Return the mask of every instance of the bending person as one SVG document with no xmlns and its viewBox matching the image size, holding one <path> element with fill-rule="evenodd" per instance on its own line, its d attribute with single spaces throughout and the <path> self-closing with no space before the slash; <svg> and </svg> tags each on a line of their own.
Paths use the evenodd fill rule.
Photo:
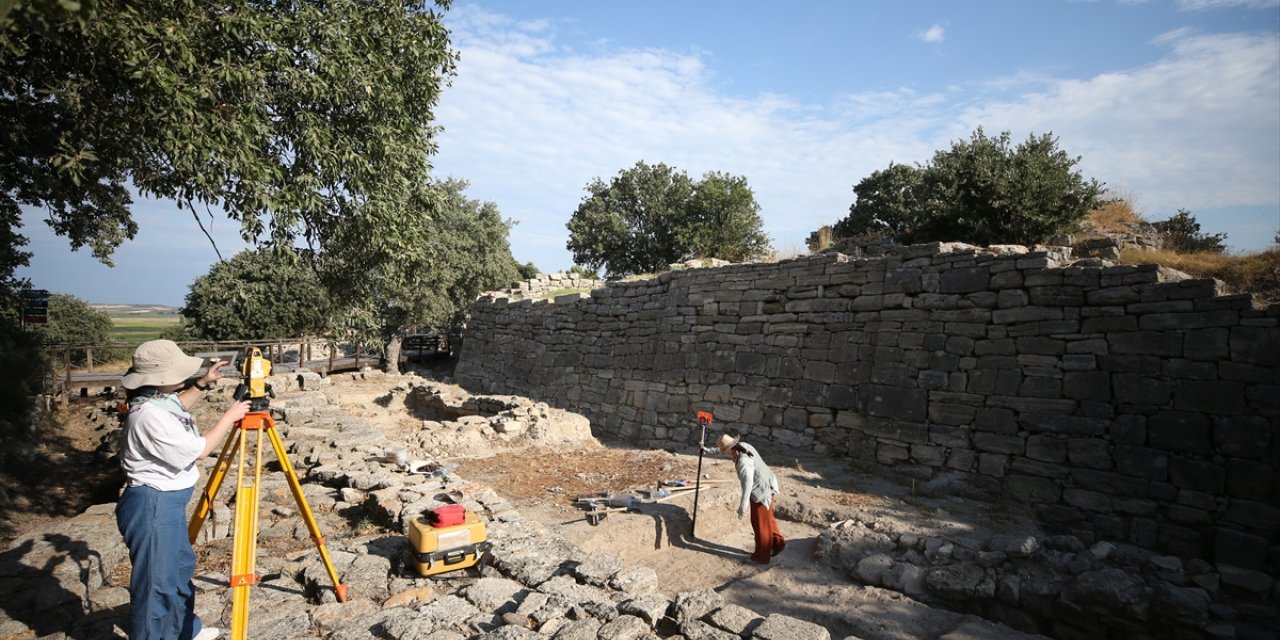
<svg viewBox="0 0 1280 640">
<path fill-rule="evenodd" d="M 780 491 L 777 478 L 760 456 L 754 447 L 744 442 L 738 437 L 723 434 L 716 443 L 720 451 L 733 459 L 741 486 L 741 498 L 737 513 L 740 520 L 749 508 L 752 528 L 754 533 L 755 547 L 751 557 L 755 562 L 766 564 L 775 556 L 784 550 L 787 542 L 780 532 L 774 514 L 774 496 Z"/>
</svg>

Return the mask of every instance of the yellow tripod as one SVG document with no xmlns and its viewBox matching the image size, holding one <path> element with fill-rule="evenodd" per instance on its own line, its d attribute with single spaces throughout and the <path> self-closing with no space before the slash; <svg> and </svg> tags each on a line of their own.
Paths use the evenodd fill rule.
<svg viewBox="0 0 1280 640">
<path fill-rule="evenodd" d="M 264 431 L 268 437 L 312 538 L 319 551 L 335 590 L 338 602 L 346 602 L 348 585 L 340 582 L 313 514 L 306 501 L 301 486 L 273 420 L 266 410 L 253 410 L 236 423 L 221 452 L 216 465 L 189 524 L 189 538 L 193 544 L 212 507 L 214 499 L 229 469 L 233 458 L 238 458 L 238 485 L 235 500 L 233 558 L 230 585 L 233 596 L 231 630 L 231 640 L 247 639 L 249 587 L 258 583 L 259 577 L 255 572 L 259 508 L 259 490 L 262 467 L 262 441 Z M 246 474 L 246 450 L 249 446 L 247 432 L 255 433 L 253 468 L 250 475 Z"/>
</svg>

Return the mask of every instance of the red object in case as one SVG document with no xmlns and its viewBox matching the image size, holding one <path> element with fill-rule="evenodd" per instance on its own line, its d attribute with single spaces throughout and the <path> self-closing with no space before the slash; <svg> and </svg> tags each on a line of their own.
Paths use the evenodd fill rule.
<svg viewBox="0 0 1280 640">
<path fill-rule="evenodd" d="M 466 511 L 462 505 L 453 504 L 442 506 L 432 509 L 425 514 L 427 520 L 430 525 L 437 528 L 455 526 L 463 523 Z"/>
</svg>

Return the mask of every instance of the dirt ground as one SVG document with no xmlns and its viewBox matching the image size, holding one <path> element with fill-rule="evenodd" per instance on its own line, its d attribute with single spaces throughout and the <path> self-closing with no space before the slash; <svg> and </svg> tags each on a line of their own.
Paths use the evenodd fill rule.
<svg viewBox="0 0 1280 640">
<path fill-rule="evenodd" d="M 660 589 L 668 595 L 701 588 L 716 589 L 729 601 L 764 614 L 781 613 L 824 624 L 837 638 L 867 629 L 853 625 L 851 602 L 867 598 L 849 578 L 814 561 L 813 550 L 821 526 L 855 509 L 915 509 L 910 497 L 899 488 L 863 477 L 828 459 L 771 458 L 767 449 L 761 453 L 779 475 L 782 493 L 777 504 L 782 532 L 789 540 L 786 550 L 769 565 L 754 564 L 748 557 L 753 544 L 750 523 L 735 516 L 739 493 L 731 461 L 719 455 L 706 455 L 702 462 L 703 489 L 699 491 L 695 529 L 693 491 L 611 514 L 592 525 L 574 497 L 598 492 L 620 497 L 656 489 L 658 481 L 697 479 L 697 450 L 678 452 L 589 444 L 570 450 L 533 448 L 441 461 L 456 466 L 458 476 L 491 486 L 526 515 L 586 550 L 611 552 L 629 564 L 641 564 L 657 570 Z M 115 501 L 121 478 L 103 445 L 118 420 L 107 397 L 80 400 L 49 417 L 39 429 L 37 441 L 7 451 L 0 473 L 0 543 L 7 543 L 36 524 L 77 514 L 90 505 Z M 420 423 L 399 403 L 386 403 L 387 390 L 376 385 L 337 385 L 331 394 L 348 413 L 364 417 L 393 438 L 408 435 Z M 230 549 L 213 542 L 201 550 L 202 558 L 221 563 Z M 217 418 L 196 416 L 202 425 Z"/>
</svg>

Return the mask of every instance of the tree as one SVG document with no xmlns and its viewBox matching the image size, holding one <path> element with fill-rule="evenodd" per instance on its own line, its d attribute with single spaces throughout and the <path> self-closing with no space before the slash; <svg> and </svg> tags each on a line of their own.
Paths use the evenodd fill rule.
<svg viewBox="0 0 1280 640">
<path fill-rule="evenodd" d="M 344 322 L 357 335 L 367 340 L 375 336 L 383 343 L 388 371 L 397 373 L 400 345 L 407 329 L 452 329 L 460 325 L 463 311 L 484 291 L 508 286 L 519 277 L 519 267 L 510 252 L 508 234 L 513 223 L 502 218 L 495 204 L 465 197 L 468 182 L 451 178 L 426 184 L 411 195 L 419 213 L 403 220 L 403 244 L 397 246 L 395 255 L 385 255 L 385 249 L 359 241 L 363 232 L 355 225 L 344 230 L 354 235 L 335 244 L 341 249 L 319 255 L 323 277 L 344 315 Z"/>
<path fill-rule="evenodd" d="M 594 270 L 604 268 L 609 276 L 657 272 L 672 263 L 693 255 L 743 261 L 768 252 L 768 239 L 760 230 L 759 208 L 745 178 L 711 171 L 695 184 L 686 174 L 661 163 L 651 166 L 640 160 L 634 167 L 621 171 L 608 184 L 596 177 L 587 187 L 588 193 L 567 224 L 571 236 L 566 247 L 573 252 L 575 262 Z"/>
<path fill-rule="evenodd" d="M 48 307 L 48 323 L 43 325 L 31 325 L 29 331 L 37 337 L 42 345 L 100 345 L 110 341 L 113 324 L 109 315 L 102 311 L 94 308 L 79 298 L 66 294 L 53 293 L 49 296 Z M 72 363 L 78 365 L 82 364 L 87 360 L 84 350 L 74 350 L 71 354 Z M 101 350 L 95 353 L 95 359 L 109 359 L 121 354 Z"/>
<path fill-rule="evenodd" d="M 857 198 L 848 216 L 835 225 L 842 236 L 876 232 L 901 242 L 958 241 L 981 245 L 1009 243 L 1031 245 L 1075 228 L 1088 212 L 1100 205 L 1103 186 L 1095 180 L 1085 180 L 1074 168 L 1081 158 L 1072 158 L 1058 148 L 1057 139 L 1050 134 L 1032 136 L 1013 148 L 1008 131 L 989 139 L 979 127 L 968 141 L 956 141 L 949 150 L 939 150 L 926 166 L 914 167 L 892 164 L 887 170 L 875 172 L 854 187 Z"/>
<path fill-rule="evenodd" d="M 1210 234 L 1201 232 L 1201 226 L 1187 209 L 1179 209 L 1175 215 L 1166 221 L 1153 223 L 1154 227 L 1160 232 L 1163 237 L 1165 249 L 1183 253 L 1195 253 L 1199 252 L 1222 253 L 1226 250 L 1225 243 L 1226 233 Z"/>
<path fill-rule="evenodd" d="M 0 255 L 0 280 L 13 270 L 14 246 L 22 246 L 18 205 L 44 207 L 50 226 L 76 249 L 87 246 L 106 264 L 115 248 L 136 234 L 128 185 L 147 196 L 172 199 L 199 220 L 213 207 L 239 222 L 245 238 L 290 247 L 299 238 L 323 250 L 353 218 L 381 222 L 365 242 L 390 245 L 401 241 L 397 220 L 409 214 L 401 195 L 408 186 L 426 181 L 433 147 L 433 107 L 456 61 L 439 14 L 424 4 L 332 0 L 322 3 L 285 3 L 256 0 L 228 3 L 164 0 L 55 2 L 43 0 L 23 4 L 0 18 L 0 146 L 0 240 L 8 241 Z M 436 7 L 447 8 L 450 0 L 437 0 Z"/>
<path fill-rule="evenodd" d="M 759 213 L 760 208 L 745 177 L 710 171 L 695 186 L 694 192 L 687 206 L 687 218 L 682 240 L 688 254 L 706 257 L 714 257 L 734 262 L 740 262 L 761 257 L 770 251 L 770 241 L 761 229 L 763 223 Z"/>
<path fill-rule="evenodd" d="M 49 296 L 48 309 L 48 323 L 43 325 L 32 325 L 32 329 L 45 345 L 58 344 L 100 344 L 109 341 L 113 324 L 108 314 L 92 307 L 84 301 L 72 295 L 54 293 Z"/>
<path fill-rule="evenodd" d="M 243 250 L 228 261 L 215 263 L 207 273 L 198 277 L 190 286 L 181 312 L 193 334 L 207 340 L 263 340 L 320 335 L 327 330 L 332 307 L 326 289 L 310 263 L 291 250 Z"/>
<path fill-rule="evenodd" d="M 19 330 L 15 317 L 0 313 L 0 370 L 9 372 L 6 383 L 0 386 L 0 442 L 8 438 L 22 434 L 31 423 L 34 398 L 44 390 L 44 382 L 48 372 L 46 359 L 40 349 L 40 338 L 35 332 Z"/>
<path fill-rule="evenodd" d="M 850 215 L 834 225 L 834 232 L 839 237 L 851 237 L 872 235 L 897 238 L 906 236 L 919 227 L 924 214 L 921 191 L 924 169 L 895 163 L 891 163 L 887 169 L 875 171 L 853 188 L 857 199 L 850 209 Z"/>
</svg>

